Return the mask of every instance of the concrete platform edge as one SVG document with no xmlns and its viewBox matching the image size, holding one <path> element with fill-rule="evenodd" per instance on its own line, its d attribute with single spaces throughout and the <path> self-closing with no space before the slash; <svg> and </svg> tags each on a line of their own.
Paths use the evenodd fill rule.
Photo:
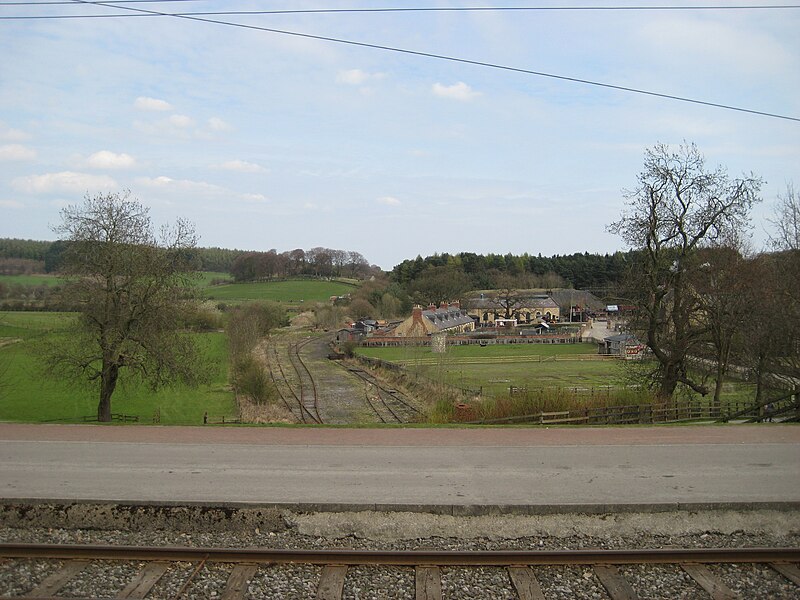
<svg viewBox="0 0 800 600">
<path fill-rule="evenodd" d="M 80 505 L 114 505 L 130 507 L 153 507 L 168 508 L 195 507 L 234 510 L 286 510 L 297 513 L 392 512 L 420 513 L 461 517 L 497 515 L 529 516 L 571 514 L 584 514 L 588 515 L 609 514 L 688 512 L 727 511 L 763 511 L 800 512 L 800 501 L 748 502 L 699 502 L 695 503 L 677 502 L 653 503 L 599 504 L 519 505 L 382 504 L 362 503 L 269 503 L 247 502 L 217 502 L 207 501 L 199 502 L 97 499 L 17 498 L 0 498 L 0 506 L 27 505 L 33 506 L 40 505 L 65 506 Z"/>
</svg>

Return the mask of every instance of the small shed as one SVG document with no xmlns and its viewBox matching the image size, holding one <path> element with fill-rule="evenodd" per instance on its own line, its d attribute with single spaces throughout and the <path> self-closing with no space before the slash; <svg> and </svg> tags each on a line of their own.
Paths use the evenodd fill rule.
<svg viewBox="0 0 800 600">
<path fill-rule="evenodd" d="M 624 359 L 640 359 L 644 350 L 644 345 L 633 334 L 623 333 L 604 338 L 602 342 L 599 342 L 599 354 L 618 356 Z"/>
</svg>

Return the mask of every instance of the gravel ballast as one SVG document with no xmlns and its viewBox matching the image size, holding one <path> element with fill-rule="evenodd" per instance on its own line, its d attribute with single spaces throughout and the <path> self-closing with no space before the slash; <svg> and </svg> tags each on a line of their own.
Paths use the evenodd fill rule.
<svg viewBox="0 0 800 600">
<path fill-rule="evenodd" d="M 126 524 L 122 507 L 104 511 L 111 517 L 106 524 L 98 520 L 95 528 L 52 527 L 49 514 L 66 514 L 64 507 L 32 510 L 0 511 L 0 542 L 250 548 L 404 550 L 544 550 L 622 548 L 800 546 L 797 515 L 754 511 L 735 513 L 632 515 L 554 515 L 550 517 L 456 517 L 403 513 L 366 513 L 306 514 L 289 511 L 264 513 L 261 519 L 224 510 L 202 513 L 204 518 L 183 523 L 173 515 L 155 512 L 157 527 L 150 527 L 141 509 L 130 509 L 131 517 Z M 172 598 L 183 589 L 182 598 L 217 600 L 223 593 L 233 565 L 176 563 L 171 565 L 146 598 Z M 402 600 L 414 598 L 415 573 L 412 567 L 356 566 L 347 570 L 342 597 L 348 600 Z M 245 598 L 314 598 L 322 568 L 309 565 L 260 565 L 250 582 Z M 440 571 L 444 599 L 488 598 L 503 600 L 518 597 L 506 569 L 493 567 L 473 568 L 446 567 Z M 709 597 L 678 565 L 620 566 L 619 570 L 642 599 L 703 598 Z M 742 598 L 800 598 L 800 589 L 767 565 L 712 565 L 712 571 Z M 532 567 L 547 599 L 608 598 L 608 594 L 590 566 Z M 93 561 L 57 595 L 79 597 L 110 597 L 123 588 L 143 564 L 136 562 Z M 59 566 L 54 561 L 10 560 L 0 564 L 0 595 L 21 595 L 29 592 Z M 41 526 L 31 515 L 43 515 L 46 526 Z M 179 508 L 180 515 L 193 514 Z M 168 522 L 174 527 L 161 529 Z M 429 535 L 418 535 L 427 528 Z"/>
</svg>

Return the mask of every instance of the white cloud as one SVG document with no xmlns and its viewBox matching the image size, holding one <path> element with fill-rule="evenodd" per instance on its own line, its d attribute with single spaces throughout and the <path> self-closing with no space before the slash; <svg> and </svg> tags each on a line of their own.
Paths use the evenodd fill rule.
<svg viewBox="0 0 800 600">
<path fill-rule="evenodd" d="M 138 97 L 135 101 L 134 105 L 138 110 L 157 111 L 168 111 L 173 109 L 172 105 L 163 100 L 147 97 Z"/>
<path fill-rule="evenodd" d="M 267 172 L 267 170 L 263 167 L 257 164 L 240 160 L 230 160 L 232 161 L 227 161 L 219 165 L 219 168 L 226 170 L 247 173 Z"/>
<path fill-rule="evenodd" d="M 199 181 L 173 179 L 166 176 L 160 176 L 155 178 L 142 177 L 136 180 L 138 184 L 143 186 L 165 190 L 179 192 L 186 192 L 206 194 L 212 194 L 229 193 L 228 191 L 219 186 L 205 182 Z"/>
<path fill-rule="evenodd" d="M 228 131 L 232 128 L 227 122 L 220 118 L 216 117 L 208 118 L 208 126 L 214 131 L 222 132 L 223 131 Z"/>
<path fill-rule="evenodd" d="M 386 196 L 378 198 L 377 202 L 389 206 L 398 206 L 402 204 L 400 200 L 394 197 L 390 196 Z"/>
<path fill-rule="evenodd" d="M 58 192 L 81 193 L 96 191 L 108 191 L 119 187 L 115 180 L 105 175 L 96 175 L 67 171 L 15 178 L 12 182 L 12 186 L 19 191 L 27 193 L 43 193 Z"/>
<path fill-rule="evenodd" d="M 182 128 L 186 128 L 191 127 L 194 123 L 193 119 L 185 115 L 178 114 L 172 115 L 169 119 L 169 123 L 176 127 Z"/>
<path fill-rule="evenodd" d="M 21 209 L 25 207 L 23 203 L 13 200 L 0 200 L 0 208 Z"/>
<path fill-rule="evenodd" d="M 10 161 L 21 160 L 32 160 L 36 158 L 37 154 L 35 150 L 18 144 L 10 144 L 6 145 L 0 146 L 0 160 L 6 160 Z"/>
<path fill-rule="evenodd" d="M 92 168 L 101 169 L 126 169 L 135 166 L 136 162 L 134 157 L 124 153 L 118 154 L 105 150 L 92 154 L 87 160 L 87 165 Z"/>
<path fill-rule="evenodd" d="M 463 82 L 459 82 L 453 85 L 447 86 L 437 82 L 432 87 L 433 93 L 438 96 L 463 101 L 468 101 L 480 95 L 480 93 L 473 90 L 470 86 Z"/>
<path fill-rule="evenodd" d="M 268 198 L 261 194 L 257 194 L 248 193 L 240 195 L 241 199 L 247 202 L 260 203 L 267 202 Z"/>
<path fill-rule="evenodd" d="M 336 79 L 337 83 L 342 83 L 350 85 L 362 85 L 371 80 L 377 80 L 382 79 L 386 76 L 382 73 L 370 73 L 357 69 L 352 69 L 350 70 L 343 70 L 338 72 Z"/>
<path fill-rule="evenodd" d="M 30 135 L 21 130 L 7 127 L 4 123 L 0 122 L 0 140 L 15 142 L 24 141 L 30 139 Z"/>
</svg>

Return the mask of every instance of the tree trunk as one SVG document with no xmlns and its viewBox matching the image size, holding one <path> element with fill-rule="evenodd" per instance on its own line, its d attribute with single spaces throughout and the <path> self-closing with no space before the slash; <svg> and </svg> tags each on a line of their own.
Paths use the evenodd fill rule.
<svg viewBox="0 0 800 600">
<path fill-rule="evenodd" d="M 119 366 L 115 363 L 104 363 L 101 375 L 100 398 L 97 411 L 97 417 L 99 422 L 111 422 L 111 398 L 116 386 L 119 373 Z"/>
<path fill-rule="evenodd" d="M 763 376 L 765 359 L 763 354 L 760 354 L 757 363 L 755 371 L 756 371 L 756 385 L 755 404 L 761 404 L 763 396 Z M 760 409 L 760 414 L 763 414 L 763 408 Z"/>
<path fill-rule="evenodd" d="M 726 369 L 725 359 L 718 355 L 716 369 L 716 378 L 714 394 L 712 402 L 712 416 L 719 416 L 721 404 L 721 397 Z"/>
<path fill-rule="evenodd" d="M 661 383 L 658 394 L 660 400 L 663 402 L 671 400 L 679 380 L 679 369 L 677 363 L 669 362 L 664 365 Z"/>
</svg>

